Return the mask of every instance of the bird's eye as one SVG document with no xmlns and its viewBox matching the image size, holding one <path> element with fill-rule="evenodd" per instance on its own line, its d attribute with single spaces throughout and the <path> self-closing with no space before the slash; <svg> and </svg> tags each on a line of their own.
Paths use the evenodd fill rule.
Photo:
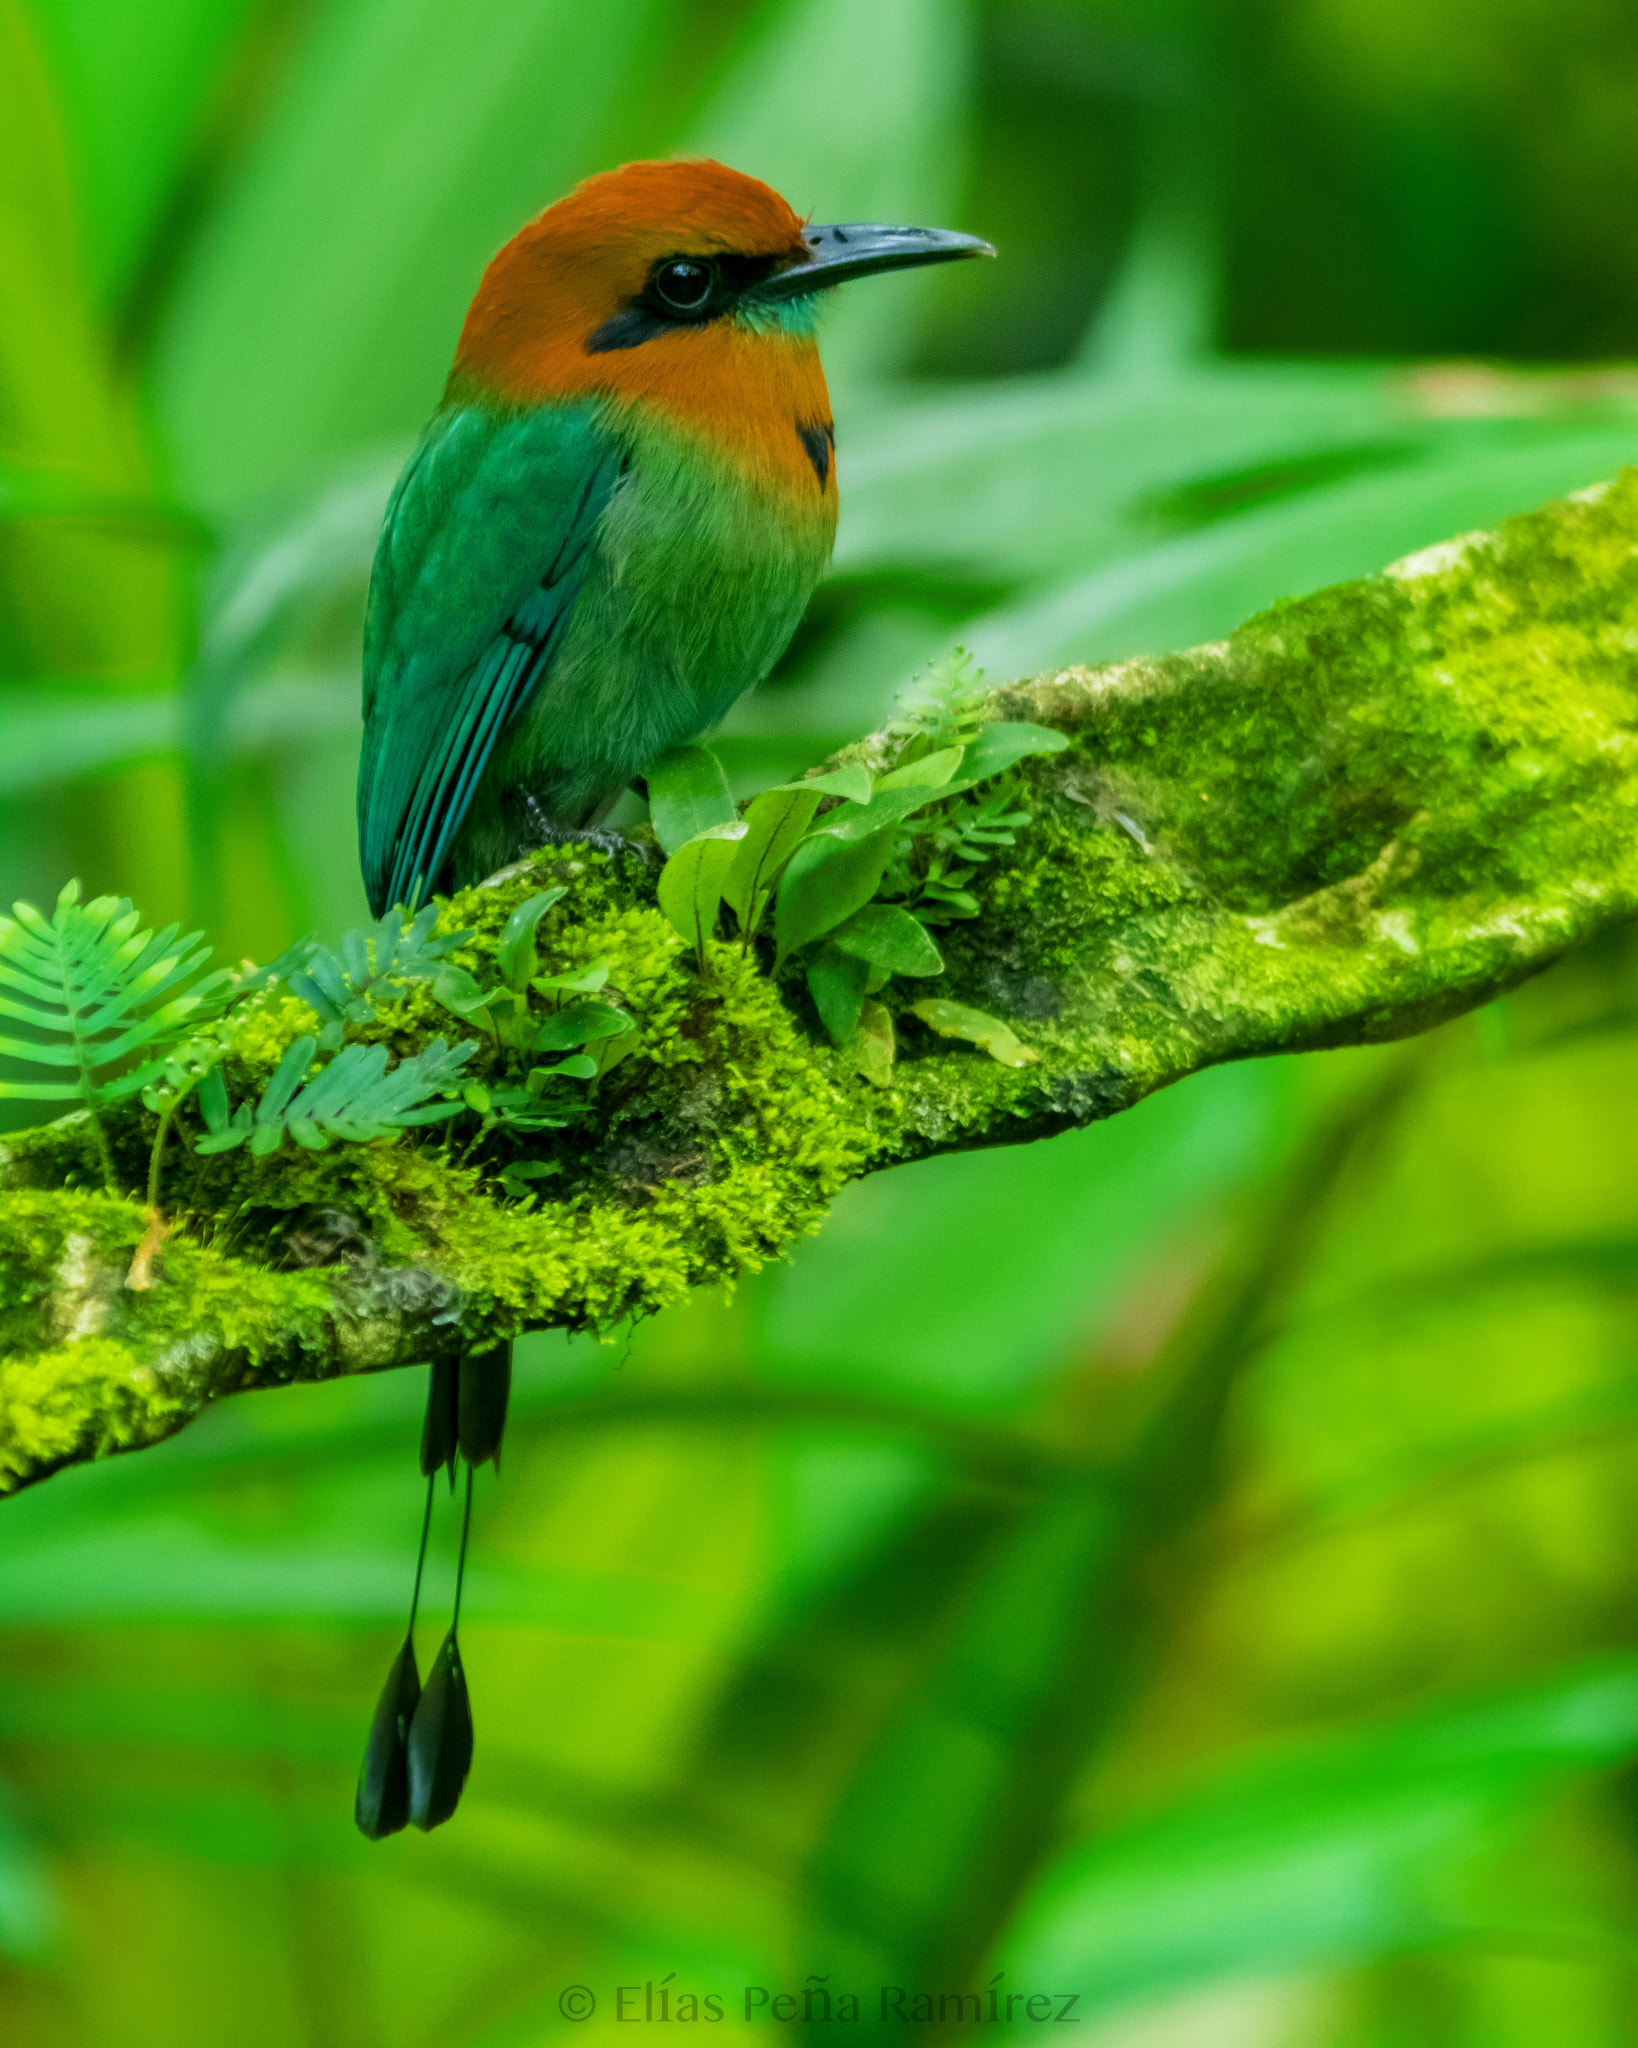
<svg viewBox="0 0 1638 2048">
<path fill-rule="evenodd" d="M 652 281 L 655 294 L 667 309 L 684 314 L 696 314 L 704 308 L 711 297 L 715 279 L 712 267 L 706 263 L 684 259 L 674 259 L 656 266 Z"/>
</svg>

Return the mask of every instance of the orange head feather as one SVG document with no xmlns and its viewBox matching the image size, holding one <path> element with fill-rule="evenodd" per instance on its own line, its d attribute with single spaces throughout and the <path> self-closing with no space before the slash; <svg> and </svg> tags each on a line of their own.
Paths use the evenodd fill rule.
<svg viewBox="0 0 1638 2048">
<path fill-rule="evenodd" d="M 491 261 L 465 320 L 451 383 L 514 402 L 537 403 L 581 395 L 636 403 L 709 440 L 722 453 L 811 496 L 815 480 L 792 427 L 829 425 L 829 402 L 812 333 L 759 332 L 731 319 L 668 331 L 637 347 L 588 346 L 641 297 L 655 264 L 671 256 L 758 258 L 773 271 L 809 261 L 801 218 L 772 187 L 711 160 L 630 163 L 587 180 L 524 227 Z"/>
<path fill-rule="evenodd" d="M 523 405 L 592 397 L 623 407 L 638 425 L 644 419 L 688 433 L 707 451 L 812 507 L 814 482 L 834 518 L 829 402 L 812 332 L 820 293 L 849 277 L 995 252 L 973 236 L 941 230 L 859 223 L 813 229 L 766 185 L 712 160 L 632 163 L 588 180 L 525 227 L 490 263 L 465 321 L 451 378 L 451 397 L 479 394 Z"/>
</svg>

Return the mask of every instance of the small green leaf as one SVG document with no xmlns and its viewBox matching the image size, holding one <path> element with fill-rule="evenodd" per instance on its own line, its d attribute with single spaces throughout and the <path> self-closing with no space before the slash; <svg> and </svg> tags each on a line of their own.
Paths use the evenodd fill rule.
<svg viewBox="0 0 1638 2048">
<path fill-rule="evenodd" d="M 877 792 L 866 806 L 842 806 L 823 815 L 811 829 L 809 839 L 826 837 L 852 841 L 862 840 L 889 826 L 896 825 L 915 812 L 940 799 L 945 793 L 942 787 L 908 785 Z"/>
<path fill-rule="evenodd" d="M 781 786 L 784 791 L 814 792 L 820 795 L 833 795 L 862 806 L 872 799 L 872 776 L 862 765 L 851 765 L 838 768 L 817 776 L 810 776 L 796 783 Z"/>
<path fill-rule="evenodd" d="M 503 930 L 496 954 L 496 962 L 506 986 L 515 992 L 524 989 L 539 965 L 535 949 L 535 933 L 544 912 L 567 894 L 566 888 L 560 886 L 532 896 L 513 910 Z"/>
<path fill-rule="evenodd" d="M 695 744 L 668 748 L 647 770 L 650 817 L 657 840 L 668 856 L 713 828 L 736 820 L 735 806 L 722 767 L 710 750 Z"/>
<path fill-rule="evenodd" d="M 863 1002 L 857 1031 L 847 1047 L 848 1057 L 860 1073 L 877 1086 L 890 1085 L 895 1059 L 895 1037 L 891 1014 L 882 1004 L 867 999 Z"/>
<path fill-rule="evenodd" d="M 906 910 L 888 904 L 869 903 L 832 934 L 834 943 L 845 953 L 851 954 L 886 972 L 921 977 L 939 976 L 944 970 L 943 958 L 923 925 Z"/>
<path fill-rule="evenodd" d="M 878 778 L 876 784 L 876 790 L 903 788 L 939 788 L 950 782 L 963 761 L 965 749 L 959 745 L 927 754 Z"/>
<path fill-rule="evenodd" d="M 749 830 L 745 824 L 736 820 L 707 827 L 672 854 L 659 878 L 658 905 L 677 932 L 703 956 L 705 939 L 714 932 L 720 901 L 739 849 Z"/>
<path fill-rule="evenodd" d="M 858 1029 L 868 969 L 863 961 L 840 954 L 834 946 L 827 946 L 807 970 L 807 984 L 821 1020 L 833 1040 L 839 1045 L 847 1043 Z"/>
<path fill-rule="evenodd" d="M 255 1112 L 255 1123 L 261 1127 L 277 1125 L 312 1063 L 318 1049 L 315 1037 L 305 1036 L 292 1042 L 286 1051 Z M 253 1150 L 259 1149 L 253 1139 Z"/>
<path fill-rule="evenodd" d="M 526 1079 L 531 1092 L 539 1093 L 547 1081 L 562 1079 L 593 1079 L 600 1071 L 596 1056 L 585 1053 L 576 1053 L 549 1067 L 538 1067 L 530 1069 Z M 601 1042 L 612 1044 L 622 1043 L 621 1038 L 610 1038 Z M 639 1034 L 632 1030 L 623 1036 L 635 1040 Z"/>
<path fill-rule="evenodd" d="M 606 984 L 609 972 L 608 962 L 600 959 L 588 963 L 581 968 L 554 974 L 535 976 L 530 984 L 538 991 L 546 994 L 561 993 L 594 993 Z"/>
<path fill-rule="evenodd" d="M 1004 1066 L 1018 1068 L 1037 1061 L 1040 1054 L 1020 1042 L 1004 1022 L 968 1006 L 946 999 L 928 999 L 912 1006 L 912 1013 L 943 1036 L 961 1038 L 975 1044 Z"/>
<path fill-rule="evenodd" d="M 484 990 L 467 970 L 453 965 L 444 965 L 433 979 L 431 994 L 436 1002 L 463 1018 L 487 1024 L 489 1020 L 484 1014 L 503 992 L 496 989 Z"/>
<path fill-rule="evenodd" d="M 961 772 L 962 783 L 977 783 L 1003 773 L 1020 759 L 1032 754 L 1050 754 L 1063 751 L 1071 744 L 1065 734 L 1031 723 L 996 722 L 983 726 L 967 749 Z"/>
<path fill-rule="evenodd" d="M 799 845 L 818 808 L 820 795 L 812 786 L 794 785 L 763 793 L 754 800 L 745 813 L 746 836 L 740 844 L 722 891 L 743 932 L 753 932 L 783 867 Z"/>
<path fill-rule="evenodd" d="M 599 1079 L 635 1051 L 640 1041 L 640 1032 L 634 1028 L 623 1035 L 598 1041 L 587 1062 L 594 1068 L 594 1077 Z"/>
<path fill-rule="evenodd" d="M 197 1141 L 195 1148 L 199 1153 L 208 1155 L 237 1147 L 249 1137 L 251 1128 L 251 1111 L 248 1103 L 232 1111 L 220 1067 L 213 1066 L 204 1076 L 199 1085 L 197 1100 L 207 1127 L 207 1136 Z"/>
<path fill-rule="evenodd" d="M 566 1051 L 596 1040 L 621 1036 L 633 1029 L 631 1017 L 613 1006 L 590 998 L 582 998 L 568 1004 L 547 1018 L 528 1038 L 528 1049 L 535 1052 Z"/>
<path fill-rule="evenodd" d="M 787 864 L 778 887 L 775 924 L 778 960 L 833 930 L 869 902 L 879 886 L 892 850 L 895 829 L 889 827 L 859 842 L 822 837 L 807 838 Z"/>
</svg>

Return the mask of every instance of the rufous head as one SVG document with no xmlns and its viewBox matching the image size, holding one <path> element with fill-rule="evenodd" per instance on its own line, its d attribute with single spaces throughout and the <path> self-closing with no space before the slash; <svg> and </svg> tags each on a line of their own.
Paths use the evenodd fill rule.
<svg viewBox="0 0 1638 2048">
<path fill-rule="evenodd" d="M 860 274 L 995 252 L 974 237 L 938 231 L 862 224 L 820 228 L 808 226 L 773 188 L 711 159 L 634 162 L 590 178 L 527 225 L 490 263 L 467 316 L 456 355 L 455 376 L 498 394 L 528 399 L 556 392 L 650 386 L 663 361 L 684 369 L 709 334 L 810 342 L 819 292 Z"/>
</svg>

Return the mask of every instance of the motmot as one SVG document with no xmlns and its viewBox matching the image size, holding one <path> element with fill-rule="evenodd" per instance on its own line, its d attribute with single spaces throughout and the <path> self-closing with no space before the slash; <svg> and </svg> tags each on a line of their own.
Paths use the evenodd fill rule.
<svg viewBox="0 0 1638 2048">
<path fill-rule="evenodd" d="M 363 874 L 374 913 L 484 878 L 539 844 L 593 835 L 620 795 L 664 749 L 706 733 L 770 670 L 789 642 L 832 552 L 838 512 L 833 415 L 815 338 L 819 313 L 833 286 L 875 273 L 995 253 L 968 233 L 876 224 L 809 225 L 768 185 L 711 160 L 631 163 L 588 179 L 525 226 L 489 263 L 464 321 L 445 393 L 390 497 L 366 607 L 358 813 Z"/>
</svg>

